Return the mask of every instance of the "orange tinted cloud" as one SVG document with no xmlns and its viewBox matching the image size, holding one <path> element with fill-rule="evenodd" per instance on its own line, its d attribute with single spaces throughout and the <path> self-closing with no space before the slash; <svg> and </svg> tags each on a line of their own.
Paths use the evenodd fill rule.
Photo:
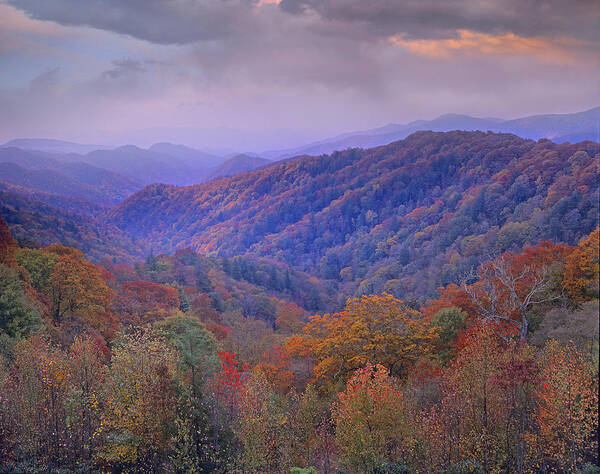
<svg viewBox="0 0 600 474">
<path fill-rule="evenodd" d="M 41 21 L 29 18 L 26 14 L 12 6 L 0 2 L 0 30 L 15 33 L 20 33 L 42 35 L 57 35 L 62 33 L 64 29 L 57 24 L 47 21 Z"/>
<path fill-rule="evenodd" d="M 425 39 L 421 40 L 407 40 L 400 36 L 394 36 L 389 39 L 391 43 L 418 55 L 438 59 L 448 58 L 459 55 L 467 56 L 496 55 L 512 55 L 535 56 L 546 61 L 562 63 L 570 62 L 574 59 L 572 48 L 578 46 L 583 46 L 582 42 L 570 39 L 554 39 L 538 37 L 525 38 L 511 33 L 493 35 L 466 30 L 457 30 L 458 38 L 434 40 Z"/>
</svg>

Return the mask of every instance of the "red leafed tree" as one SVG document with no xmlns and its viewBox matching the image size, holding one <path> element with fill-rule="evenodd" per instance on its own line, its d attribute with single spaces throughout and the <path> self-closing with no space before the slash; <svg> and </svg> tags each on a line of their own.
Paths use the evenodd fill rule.
<svg viewBox="0 0 600 474">
<path fill-rule="evenodd" d="M 294 380 L 294 376 L 291 370 L 290 354 L 281 345 L 277 345 L 263 352 L 263 360 L 256 365 L 253 370 L 255 373 L 262 372 L 267 380 L 275 391 L 282 393 L 287 392 L 291 386 Z"/>
<path fill-rule="evenodd" d="M 464 288 L 454 284 L 451 284 L 445 287 L 439 288 L 440 296 L 437 300 L 429 300 L 423 308 L 422 311 L 426 318 L 431 320 L 440 310 L 451 307 L 456 307 L 461 309 L 466 312 L 470 319 L 475 319 L 478 314 L 478 310 L 477 306 L 470 296 L 465 292 Z"/>
<path fill-rule="evenodd" d="M 166 314 L 171 313 L 177 310 L 179 306 L 179 302 L 178 293 L 176 289 L 146 281 L 132 281 L 123 283 L 116 302 L 116 311 L 126 318 L 125 319 L 135 323 L 145 321 L 152 321 L 158 319 Z"/>
<path fill-rule="evenodd" d="M 221 351 L 218 356 L 221 364 L 221 369 L 217 373 L 215 378 L 214 389 L 217 399 L 225 410 L 225 414 L 228 419 L 232 419 L 238 408 L 242 390 L 243 391 L 249 368 L 247 364 L 239 362 L 236 358 L 236 354 L 225 351 Z"/>
</svg>

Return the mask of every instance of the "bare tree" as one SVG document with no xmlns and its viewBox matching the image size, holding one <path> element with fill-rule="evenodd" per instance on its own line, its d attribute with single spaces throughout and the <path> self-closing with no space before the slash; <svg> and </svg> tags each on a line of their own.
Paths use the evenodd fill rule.
<svg viewBox="0 0 600 474">
<path fill-rule="evenodd" d="M 462 287 L 476 305 L 482 318 L 493 321 L 506 321 L 520 329 L 520 340 L 526 340 L 529 328 L 529 324 L 527 315 L 529 310 L 536 305 L 560 299 L 563 294 L 554 292 L 554 280 L 549 267 L 544 265 L 540 266 L 529 265 L 519 266 L 513 265 L 506 256 L 502 256 L 486 264 L 481 265 L 477 272 L 471 272 L 462 282 Z M 467 282 L 476 279 L 479 283 L 474 285 Z M 520 316 L 520 321 L 513 316 Z"/>
</svg>

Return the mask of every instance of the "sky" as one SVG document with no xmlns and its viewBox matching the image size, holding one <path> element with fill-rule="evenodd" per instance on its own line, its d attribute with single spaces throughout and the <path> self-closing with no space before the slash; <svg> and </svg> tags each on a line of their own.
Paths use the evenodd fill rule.
<svg viewBox="0 0 600 474">
<path fill-rule="evenodd" d="M 220 148 L 253 151 L 290 147 L 344 132 L 456 113 L 485 117 L 513 118 L 536 114 L 577 112 L 600 105 L 600 0 L 95 0 L 0 0 L 0 142 L 19 137 L 42 137 L 111 145 L 130 143 L 147 146 L 155 142 L 168 141 L 209 149 Z"/>
</svg>

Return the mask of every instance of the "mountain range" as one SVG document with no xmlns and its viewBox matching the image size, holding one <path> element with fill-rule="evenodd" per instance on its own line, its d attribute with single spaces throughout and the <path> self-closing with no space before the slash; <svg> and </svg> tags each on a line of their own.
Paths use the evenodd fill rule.
<svg viewBox="0 0 600 474">
<path fill-rule="evenodd" d="M 354 147 L 361 148 L 369 148 L 390 143 L 404 138 L 417 131 L 451 131 L 455 130 L 472 131 L 476 130 L 512 133 L 521 137 L 533 139 L 548 138 L 558 143 L 569 142 L 578 142 L 586 140 L 600 141 L 600 106 L 583 112 L 567 114 L 536 115 L 510 120 L 494 118 L 478 118 L 465 115 L 451 114 L 446 114 L 432 120 L 417 120 L 404 125 L 396 124 L 389 124 L 382 127 L 339 135 L 302 146 L 285 150 L 275 150 L 262 153 L 262 156 L 273 159 L 281 159 L 298 155 L 318 155 Z"/>
<path fill-rule="evenodd" d="M 548 140 L 526 140 L 513 135 L 488 132 L 416 132 L 404 140 L 366 150 L 351 149 L 318 157 L 303 157 L 246 173 L 193 186 L 150 185 L 109 210 L 106 221 L 134 239 L 148 243 L 156 250 L 169 253 L 188 246 L 202 254 L 221 256 L 248 255 L 274 259 L 323 278 L 347 284 L 349 293 L 386 291 L 410 297 L 434 296 L 437 287 L 452 282 L 487 255 L 521 248 L 525 244 L 548 240 L 575 243 L 598 225 L 598 168 L 600 157 L 598 143 L 556 144 Z"/>
<path fill-rule="evenodd" d="M 180 145 L 160 142 L 147 149 L 130 145 L 75 154 L 73 144 L 61 144 L 37 140 L 10 142 L 0 148 L 0 212 L 21 242 L 36 242 L 43 245 L 59 242 L 79 247 L 93 260 L 133 261 L 151 252 L 171 253 L 189 247 L 202 254 L 220 258 L 239 256 L 275 261 L 340 286 L 343 295 L 385 291 L 399 296 L 422 299 L 434 296 L 438 286 L 458 281 L 460 275 L 490 255 L 547 240 L 574 244 L 598 225 L 598 190 L 600 146 L 596 140 L 572 144 L 566 138 L 593 135 L 600 107 L 580 114 L 540 116 L 508 121 L 449 115 L 436 119 L 351 133 L 281 154 L 264 154 L 279 161 L 248 154 L 221 157 Z M 494 128 L 510 123 L 511 128 L 533 139 L 489 131 L 413 132 L 407 137 L 387 143 L 393 137 L 421 128 Z M 8 145 L 45 146 L 46 150 L 26 149 Z M 549 135 L 565 139 L 562 144 L 541 137 Z M 340 151 L 323 154 L 329 147 L 346 147 Z M 303 150 L 318 156 L 295 155 Z M 382 141 L 387 144 L 364 148 Z"/>
<path fill-rule="evenodd" d="M 148 184 L 159 182 L 182 185 L 197 183 L 223 176 L 227 176 L 251 170 L 269 163 L 269 160 L 247 155 L 237 155 L 228 159 L 207 154 L 187 147 L 163 143 L 154 146 L 147 150 L 131 145 L 110 149 L 93 150 L 84 155 L 70 152 L 52 152 L 8 146 L 14 144 L 37 146 L 40 142 L 33 141 L 12 141 L 0 148 L 0 188 L 7 192 L 11 192 L 68 210 L 80 208 L 85 215 L 96 215 L 104 209 L 123 201 L 126 197 Z M 70 144 L 63 149 L 69 149 Z"/>
</svg>

